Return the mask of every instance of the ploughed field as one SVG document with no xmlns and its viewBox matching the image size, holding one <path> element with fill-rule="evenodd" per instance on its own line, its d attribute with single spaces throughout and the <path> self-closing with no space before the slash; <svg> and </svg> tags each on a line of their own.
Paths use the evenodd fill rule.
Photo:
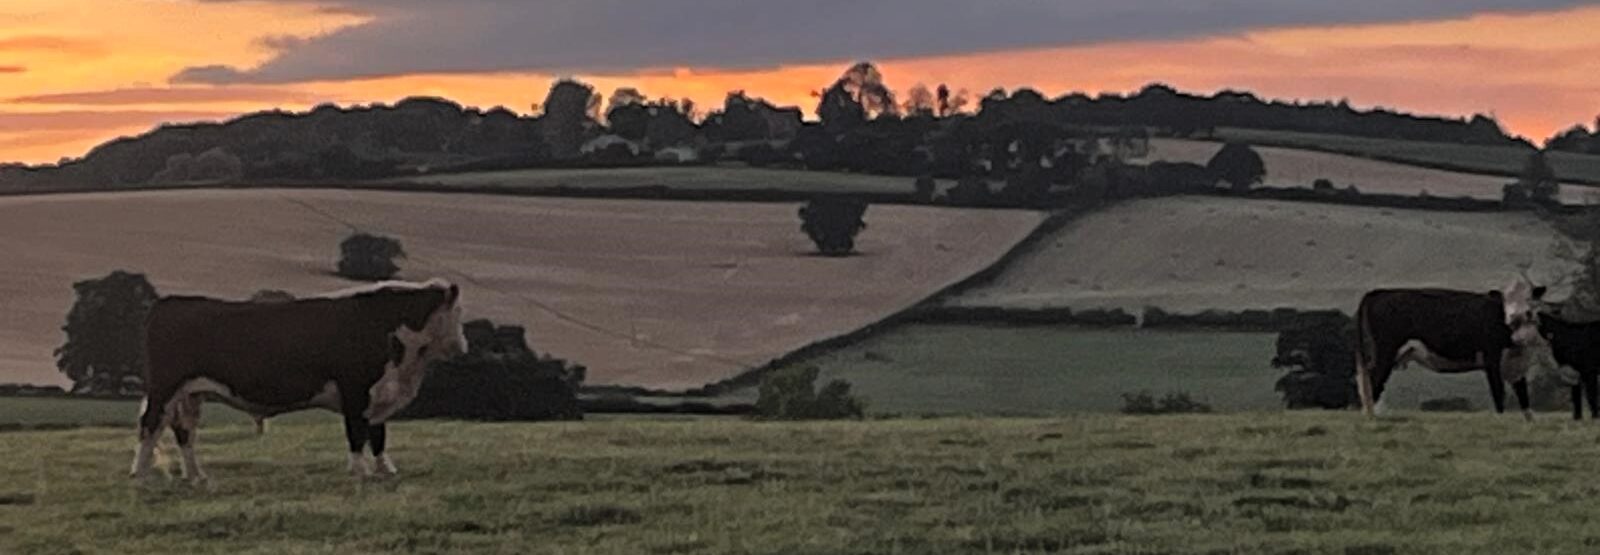
<svg viewBox="0 0 1600 555">
<path fill-rule="evenodd" d="M 1311 187 L 1317 179 L 1328 179 L 1340 190 L 1353 185 L 1361 192 L 1407 195 L 1417 195 L 1423 192 L 1436 196 L 1447 197 L 1462 196 L 1481 199 L 1498 200 L 1503 197 L 1503 186 L 1515 179 L 1501 176 L 1458 172 L 1298 148 L 1253 146 L 1263 159 L 1267 171 L 1263 184 L 1284 187 Z M 1219 142 L 1173 139 L 1151 139 L 1151 151 L 1144 161 L 1187 162 L 1205 164 L 1223 145 Z M 1599 203 L 1590 194 L 1600 194 L 1600 188 L 1568 183 L 1561 188 L 1561 201 L 1571 204 Z"/>
<path fill-rule="evenodd" d="M 241 299 L 268 287 L 306 296 L 354 285 L 333 275 L 339 242 L 351 231 L 333 218 L 400 239 L 411 258 L 400 260 L 402 279 L 448 278 L 463 285 L 466 317 L 527 326 L 529 343 L 537 350 L 589 366 L 588 383 L 686 389 L 722 379 L 808 343 L 867 325 L 987 266 L 1037 226 L 1043 215 L 1021 211 L 979 211 L 903 206 L 872 206 L 857 244 L 860 256 L 821 258 L 800 229 L 795 204 L 550 199 L 464 194 L 252 189 L 168 191 L 29 196 L 0 198 L 0 242 L 8 259 L 0 268 L 0 298 L 5 299 L 6 318 L 0 325 L 0 382 L 62 383 L 51 353 L 65 339 L 60 329 L 73 300 L 72 283 L 120 269 L 145 273 L 162 294 L 202 294 Z"/>
<path fill-rule="evenodd" d="M 951 305 L 1020 308 L 1123 308 L 1136 313 L 1147 305 L 1171 312 L 1190 312 L 1207 309 L 1336 308 L 1352 314 L 1363 293 L 1378 287 L 1442 286 L 1475 290 L 1499 289 L 1515 277 L 1521 264 L 1528 264 L 1535 279 L 1554 280 L 1567 266 L 1552 254 L 1560 236 L 1549 224 L 1528 213 L 1472 213 L 1405 210 L 1312 203 L 1196 197 L 1173 197 L 1124 202 L 1082 217 L 1038 242 L 1010 262 L 994 281 L 948 301 Z"/>
<path fill-rule="evenodd" d="M 578 422 L 535 424 L 401 423 L 391 427 L 390 449 L 402 474 L 396 479 L 357 482 L 346 474 L 341 427 L 331 416 L 317 423 L 275 426 L 260 438 L 247 426 L 201 428 L 198 451 L 212 478 L 203 488 L 160 479 L 134 484 L 126 476 L 133 440 L 129 428 L 0 433 L 0 529 L 0 552 L 11 553 L 679 553 L 1400 553 L 1413 554 L 1590 553 L 1600 541 L 1593 522 L 1600 429 L 1553 418 L 1524 424 L 1518 416 L 1406 414 L 1373 422 L 1349 411 L 1166 417 L 1079 416 L 1056 419 L 948 419 L 786 424 L 731 420 Z M 163 466 L 177 462 L 169 445 Z"/>
</svg>

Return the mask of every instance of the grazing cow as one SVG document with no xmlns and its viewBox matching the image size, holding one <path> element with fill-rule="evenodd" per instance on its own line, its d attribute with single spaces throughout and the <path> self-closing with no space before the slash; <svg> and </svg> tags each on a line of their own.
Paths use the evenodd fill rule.
<svg viewBox="0 0 1600 555">
<path fill-rule="evenodd" d="M 1571 400 L 1574 420 L 1581 420 L 1583 413 L 1583 400 L 1587 398 L 1592 419 L 1600 419 L 1600 322 L 1580 323 L 1570 322 L 1548 313 L 1541 313 L 1539 317 L 1538 328 L 1548 344 L 1553 358 L 1557 366 L 1572 369 L 1576 374 L 1577 380 L 1571 380 Z"/>
<path fill-rule="evenodd" d="M 1485 371 L 1496 412 L 1504 412 L 1504 385 L 1511 383 L 1526 418 L 1532 419 L 1526 379 L 1528 360 L 1523 348 L 1539 341 L 1533 304 L 1544 288 L 1534 288 L 1525 281 L 1517 281 L 1503 291 L 1475 292 L 1434 288 L 1373 290 L 1364 295 L 1357 310 L 1357 383 L 1364 413 L 1371 415 L 1395 366 L 1413 361 L 1442 373 L 1460 373 L 1481 370 Z"/>
<path fill-rule="evenodd" d="M 464 352 L 458 287 L 442 279 L 422 283 L 389 282 L 323 296 L 278 303 L 258 303 L 189 296 L 167 296 L 156 301 L 147 317 L 146 342 L 145 401 L 139 424 L 140 441 L 131 472 L 135 478 L 147 474 L 161 429 L 170 425 L 183 456 L 184 476 L 195 481 L 205 478 L 193 453 L 201 397 L 217 399 L 259 419 L 291 411 L 320 407 L 343 414 L 351 472 L 362 476 L 369 472 L 362 450 L 369 445 L 380 473 L 396 472 L 385 452 L 387 419 L 415 398 L 427 363 Z"/>
</svg>

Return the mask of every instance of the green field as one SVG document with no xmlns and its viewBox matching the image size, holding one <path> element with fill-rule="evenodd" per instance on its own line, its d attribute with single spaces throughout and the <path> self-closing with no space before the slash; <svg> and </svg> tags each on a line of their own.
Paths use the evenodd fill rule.
<svg viewBox="0 0 1600 555">
<path fill-rule="evenodd" d="M 869 413 L 1051 414 L 1119 411 L 1123 404 L 1122 394 L 1146 390 L 1157 395 L 1181 390 L 1221 411 L 1281 409 L 1281 397 L 1272 387 L 1283 372 L 1270 368 L 1276 334 L 1260 333 L 1087 330 L 1064 327 L 990 327 L 966 325 L 913 325 L 902 327 L 807 362 L 822 369 L 822 379 L 843 379 L 853 384 L 854 391 L 867 399 Z M 1447 376 L 1420 370 L 1397 371 L 1384 398 L 1387 408 L 1415 408 L 1422 400 L 1447 396 L 1464 396 L 1482 408 L 1491 405 L 1483 375 Z"/>
<path fill-rule="evenodd" d="M 720 191 L 766 191 L 850 193 L 908 194 L 913 191 L 914 179 L 907 177 L 890 177 L 843 173 L 781 170 L 735 167 L 663 167 L 584 169 L 541 169 L 480 172 L 418 176 L 383 180 L 387 183 L 404 183 L 467 187 L 536 190 L 564 187 L 588 189 L 611 189 L 661 186 L 666 188 Z M 954 182 L 940 183 L 946 188 Z"/>
<path fill-rule="evenodd" d="M 345 474 L 340 425 L 284 425 L 259 438 L 244 426 L 202 431 L 200 453 L 212 480 L 199 487 L 157 478 L 138 484 L 125 477 L 133 445 L 124 429 L 0 433 L 0 553 L 545 553 L 584 554 L 726 553 L 730 554 L 941 553 L 1591 553 L 1596 545 L 1593 460 L 1600 455 L 1595 429 L 1554 419 L 1528 424 L 1510 415 L 1405 416 L 1370 422 L 1349 411 L 1189 417 L 1084 416 L 1061 419 L 944 419 L 802 424 L 620 421 L 536 424 L 400 423 L 390 433 L 400 478 L 358 482 Z"/>
<path fill-rule="evenodd" d="M 1251 144 L 1303 148 L 1467 172 L 1506 176 L 1518 176 L 1530 150 L 1524 147 L 1472 145 L 1293 132 L 1230 128 L 1220 128 L 1216 134 L 1218 139 L 1247 142 Z M 1595 184 L 1600 183 L 1600 156 L 1558 152 L 1549 154 L 1549 161 L 1560 180 Z"/>
</svg>

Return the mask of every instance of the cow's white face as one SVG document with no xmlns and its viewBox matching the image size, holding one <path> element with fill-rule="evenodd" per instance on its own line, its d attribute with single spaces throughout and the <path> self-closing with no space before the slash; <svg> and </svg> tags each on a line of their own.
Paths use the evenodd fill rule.
<svg viewBox="0 0 1600 555">
<path fill-rule="evenodd" d="M 461 324 L 461 310 L 458 294 L 430 315 L 422 330 L 413 330 L 403 324 L 392 333 L 392 338 L 400 344 L 400 360 L 387 363 L 383 377 L 370 388 L 371 402 L 365 415 L 373 424 L 381 423 L 410 402 L 418 393 L 424 372 L 430 363 L 465 353 L 467 345 Z"/>
<path fill-rule="evenodd" d="M 1536 288 L 1526 280 L 1518 279 L 1502 290 L 1505 319 L 1505 323 L 1511 331 L 1512 341 L 1519 346 L 1530 346 L 1539 340 L 1539 335 L 1535 310 Z"/>
</svg>

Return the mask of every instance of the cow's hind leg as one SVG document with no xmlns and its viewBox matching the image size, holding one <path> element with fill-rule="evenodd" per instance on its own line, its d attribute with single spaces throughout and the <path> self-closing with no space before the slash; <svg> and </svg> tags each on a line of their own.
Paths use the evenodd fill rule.
<svg viewBox="0 0 1600 555">
<path fill-rule="evenodd" d="M 196 482 L 202 482 L 207 478 L 200 467 L 194 448 L 195 437 L 200 415 L 202 400 L 198 395 L 185 395 L 175 399 L 175 409 L 170 424 L 176 441 L 182 454 L 183 472 L 184 478 Z"/>
<path fill-rule="evenodd" d="M 156 447 L 169 414 L 168 403 L 175 392 L 170 388 L 152 391 L 148 391 L 142 403 L 138 427 L 139 441 L 130 471 L 130 477 L 140 478 L 146 475 L 152 466 Z"/>
<path fill-rule="evenodd" d="M 386 453 L 386 424 L 376 424 L 369 427 L 368 437 L 377 473 L 391 476 L 397 474 L 397 469 Z"/>
</svg>

